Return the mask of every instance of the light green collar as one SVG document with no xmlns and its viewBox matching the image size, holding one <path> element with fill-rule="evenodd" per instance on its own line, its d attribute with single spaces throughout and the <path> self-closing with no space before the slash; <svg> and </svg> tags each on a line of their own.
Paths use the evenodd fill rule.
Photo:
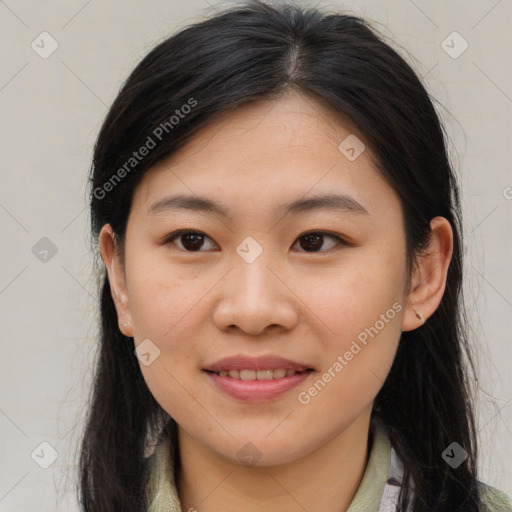
<svg viewBox="0 0 512 512">
<path fill-rule="evenodd" d="M 375 511 L 379 510 L 380 505 L 386 483 L 391 460 L 391 445 L 385 428 L 379 420 L 373 419 L 371 425 L 373 433 L 373 440 L 370 455 L 363 478 L 357 491 L 346 512 L 366 512 L 371 510 Z"/>
</svg>

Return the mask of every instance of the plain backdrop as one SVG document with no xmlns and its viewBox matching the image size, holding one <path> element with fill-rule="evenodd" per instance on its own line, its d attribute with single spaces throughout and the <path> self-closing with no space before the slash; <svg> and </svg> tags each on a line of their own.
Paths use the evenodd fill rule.
<svg viewBox="0 0 512 512">
<path fill-rule="evenodd" d="M 157 42 L 188 24 L 232 4 L 201 0 L 99 1 L 95 0 L 45 1 L 4 0 L 0 2 L 0 133 L 1 161 L 0 210 L 2 262 L 0 276 L 1 339 L 0 378 L 0 508 L 1 512 L 28 511 L 78 511 L 75 495 L 77 446 L 81 435 L 96 346 L 96 282 L 87 208 L 87 176 L 94 142 L 106 112 L 129 72 Z M 317 2 L 323 10 L 341 10 L 369 18 L 416 70 L 431 93 L 451 139 L 450 151 L 461 183 L 464 212 L 466 273 L 465 291 L 474 344 L 478 352 L 481 391 L 478 398 L 481 480 L 512 494 L 512 174 L 511 170 L 512 68 L 512 0 L 444 1 L 399 0 Z"/>
</svg>

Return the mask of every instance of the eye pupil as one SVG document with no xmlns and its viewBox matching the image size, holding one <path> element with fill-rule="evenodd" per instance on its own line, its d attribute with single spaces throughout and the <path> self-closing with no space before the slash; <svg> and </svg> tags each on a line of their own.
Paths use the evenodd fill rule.
<svg viewBox="0 0 512 512">
<path fill-rule="evenodd" d="M 189 250 L 200 249 L 204 241 L 203 239 L 203 235 L 202 235 L 195 233 L 187 233 L 181 235 L 182 239 L 183 246 L 187 248 L 187 250 Z M 192 247 L 187 247 L 187 243 L 188 245 L 190 241 L 191 238 L 192 240 Z M 187 239 L 189 240 L 187 241 L 183 241 Z M 200 242 L 199 244 L 196 242 Z"/>
<path fill-rule="evenodd" d="M 307 240 L 306 245 L 310 245 L 309 244 L 313 245 L 313 250 L 310 252 L 315 252 L 321 249 L 321 248 L 323 244 L 323 235 L 319 234 L 310 234 L 302 237 L 302 240 Z M 303 249 L 307 249 L 304 245 L 301 241 L 301 246 Z"/>
</svg>

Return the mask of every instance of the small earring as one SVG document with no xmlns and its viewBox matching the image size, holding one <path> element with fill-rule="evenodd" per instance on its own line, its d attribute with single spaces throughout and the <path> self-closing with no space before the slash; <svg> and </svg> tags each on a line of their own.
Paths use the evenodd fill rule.
<svg viewBox="0 0 512 512">
<path fill-rule="evenodd" d="M 419 314 L 414 307 L 413 310 L 415 313 L 417 318 L 421 320 L 423 319 L 423 317 L 420 312 Z"/>
</svg>

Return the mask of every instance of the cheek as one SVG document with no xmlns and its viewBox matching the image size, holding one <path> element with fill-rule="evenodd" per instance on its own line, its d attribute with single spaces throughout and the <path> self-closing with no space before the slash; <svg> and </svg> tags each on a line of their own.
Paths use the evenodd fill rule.
<svg viewBox="0 0 512 512">
<path fill-rule="evenodd" d="M 193 331 L 198 327 L 198 315 L 202 315 L 201 304 L 202 288 L 194 276 L 189 279 L 177 277 L 170 280 L 166 272 L 152 272 L 147 271 L 132 280 L 134 293 L 131 298 L 133 322 L 135 331 L 134 336 L 137 346 L 149 338 L 156 348 L 157 357 L 148 365 L 139 362 L 143 377 L 151 393 L 163 409 L 177 421 L 186 423 L 196 416 L 202 414 L 201 409 L 195 410 L 196 403 L 191 399 L 191 377 L 196 374 L 198 345 Z"/>
<path fill-rule="evenodd" d="M 336 325 L 338 336 L 324 340 L 323 364 L 319 370 L 315 380 L 309 383 L 308 387 L 299 390 L 298 402 L 306 407 L 310 407 L 315 413 L 311 419 L 316 428 L 322 429 L 322 419 L 329 417 L 334 426 L 350 417 L 354 418 L 372 403 L 385 381 L 393 363 L 401 333 L 401 317 L 403 308 L 399 301 L 376 310 L 374 316 L 370 310 L 359 316 L 372 318 L 366 322 L 359 320 L 353 323 L 350 316 L 340 315 Z"/>
<path fill-rule="evenodd" d="M 153 337 L 161 342 L 172 338 L 175 331 L 182 329 L 196 312 L 195 306 L 200 302 L 202 288 L 198 272 L 185 271 L 177 265 L 173 265 L 161 254 L 152 254 L 149 250 L 144 253 L 134 252 L 130 264 L 127 268 L 129 291 L 129 300 L 135 331 L 135 340 Z"/>
<path fill-rule="evenodd" d="M 379 255 L 372 251 L 361 251 L 340 265 L 321 275 L 310 275 L 297 281 L 295 287 L 299 296 L 306 298 L 305 302 L 312 316 L 318 318 L 319 324 L 324 326 L 327 336 L 341 349 L 348 341 L 356 338 L 361 332 L 378 322 L 377 328 L 383 331 L 383 320 L 387 327 L 391 324 L 401 324 L 396 318 L 399 308 L 393 304 L 403 301 L 402 295 L 404 271 L 398 254 L 392 259 L 383 254 Z"/>
<path fill-rule="evenodd" d="M 359 409 L 373 400 L 385 380 L 393 362 L 401 333 L 402 317 L 404 309 L 402 292 L 405 263 L 399 252 L 394 253 L 367 249 L 361 251 L 341 267 L 332 270 L 331 275 L 321 282 L 322 287 L 312 286 L 308 296 L 308 306 L 322 321 L 324 336 L 317 339 L 322 343 L 322 366 L 315 389 L 305 389 L 304 402 L 310 398 L 316 402 L 316 407 L 327 412 L 336 402 L 340 406 L 338 410 L 342 415 L 342 404 L 350 404 L 350 408 Z M 316 281 L 312 277 L 310 285 Z"/>
</svg>

